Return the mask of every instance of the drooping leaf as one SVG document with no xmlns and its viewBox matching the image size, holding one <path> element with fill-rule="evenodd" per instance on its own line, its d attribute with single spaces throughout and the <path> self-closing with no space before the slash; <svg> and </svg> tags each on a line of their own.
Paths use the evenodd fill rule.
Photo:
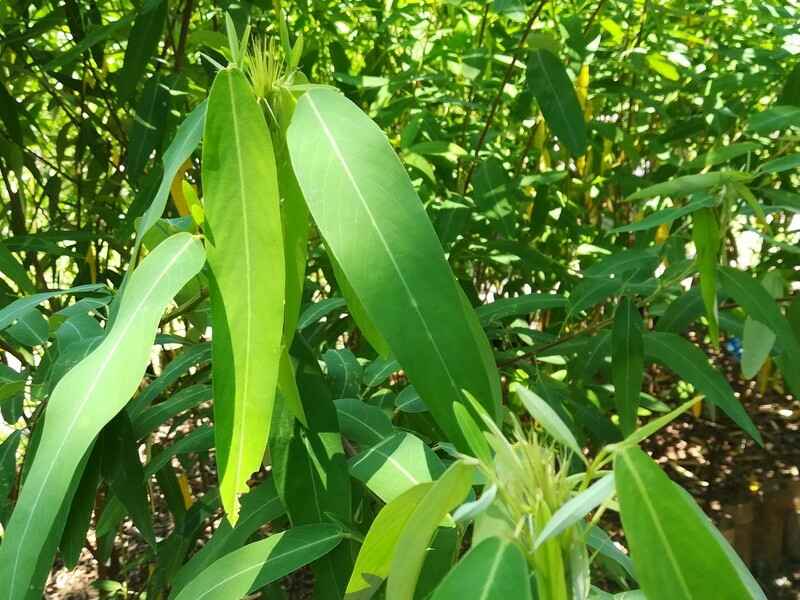
<svg viewBox="0 0 800 600">
<path fill-rule="evenodd" d="M 720 408 L 741 428 L 760 444 L 763 443 L 761 437 L 744 408 L 734 394 L 725 378 L 709 364 L 706 355 L 698 348 L 683 338 L 675 334 L 663 332 L 649 332 L 644 335 L 644 345 L 645 355 L 651 359 L 664 365 L 691 384 L 711 402 Z"/>
<path fill-rule="evenodd" d="M 0 548 L 0 581 L 3 585 L 3 595 L 11 600 L 23 600 L 34 581 L 35 567 L 49 538 L 59 539 L 61 531 L 56 521 L 74 473 L 100 429 L 122 409 L 137 387 L 150 355 L 150 349 L 161 314 L 167 304 L 184 284 L 200 270 L 205 258 L 202 245 L 189 234 L 177 234 L 157 247 L 134 271 L 124 292 L 117 319 L 101 344 L 59 381 L 48 402 L 41 441 Z"/>
<path fill-rule="evenodd" d="M 613 465 L 622 519 L 639 582 L 648 600 L 699 599 L 713 598 L 735 600 L 746 599 L 767 599 L 734 551 L 690 497 L 668 478 L 651 458 L 635 446 L 617 454 Z"/>
<path fill-rule="evenodd" d="M 208 262 L 212 273 L 211 300 L 213 327 L 213 373 L 215 432 L 221 499 L 232 524 L 238 517 L 238 495 L 248 490 L 246 483 L 251 474 L 259 468 L 267 444 L 278 376 L 284 311 L 285 269 L 276 165 L 269 131 L 262 111 L 244 74 L 235 67 L 218 72 L 209 96 L 204 133 L 203 158 L 204 208 L 208 238 Z"/>
<path fill-rule="evenodd" d="M 612 335 L 612 378 L 616 405 L 621 427 L 624 435 L 631 433 L 635 427 L 640 395 L 644 374 L 643 323 L 638 307 L 628 296 L 621 300 L 615 314 Z"/>
<path fill-rule="evenodd" d="M 735 171 L 715 171 L 694 175 L 688 175 L 679 177 L 641 189 L 627 197 L 626 201 L 634 201 L 652 198 L 659 196 L 677 198 L 684 197 L 694 193 L 708 190 L 732 181 L 745 181 L 747 176 Z"/>
<path fill-rule="evenodd" d="M 574 156 L 579 156 L 585 153 L 587 145 L 587 136 L 583 113 L 572 83 L 563 65 L 556 55 L 545 49 L 537 49 L 528 54 L 527 87 L 535 96 L 549 127 Z"/>
<path fill-rule="evenodd" d="M 279 498 L 273 481 L 269 478 L 243 497 L 241 515 L 235 526 L 231 526 L 227 520 L 223 520 L 212 536 L 194 556 L 182 567 L 173 580 L 170 598 L 174 599 L 180 592 L 202 572 L 218 559 L 241 547 L 262 526 L 283 514 L 284 508 Z"/>
<path fill-rule="evenodd" d="M 372 321 L 431 410 L 435 420 L 458 446 L 465 446 L 451 409 L 454 402 L 463 402 L 462 389 L 470 391 L 495 416 L 499 402 L 499 387 L 496 373 L 487 371 L 480 349 L 489 345 L 484 336 L 476 338 L 469 324 L 478 317 L 451 311 L 461 301 L 457 286 L 432 227 L 404 169 L 392 151 L 384 134 L 351 102 L 332 90 L 312 89 L 300 97 L 287 137 L 295 172 L 311 212 L 327 246 Z M 354 224 L 359 225 L 359 236 L 350 235 Z"/>
<path fill-rule="evenodd" d="M 458 600 L 464 598 L 480 598 L 484 600 L 505 600 L 511 598 L 522 600 L 529 600 L 531 596 L 528 567 L 525 557 L 518 545 L 513 541 L 496 537 L 488 537 L 472 548 L 447 575 L 431 596 L 431 600 Z"/>
<path fill-rule="evenodd" d="M 567 300 L 560 296 L 552 294 L 529 294 L 517 297 L 498 299 L 491 303 L 479 306 L 476 310 L 482 325 L 486 325 L 490 323 L 507 317 L 528 314 L 541 309 L 549 309 L 562 308 L 567 305 Z"/>
<path fill-rule="evenodd" d="M 287 531 L 270 535 L 266 539 L 249 544 L 222 557 L 205 569 L 176 596 L 174 600 L 239 600 L 248 594 L 284 576 L 330 552 L 342 540 L 342 534 L 337 526 L 329 524 L 318 524 L 295 527 Z"/>
<path fill-rule="evenodd" d="M 766 135 L 776 130 L 800 126 L 800 107 L 794 106 L 775 106 L 751 116 L 748 125 L 749 130 L 762 135 Z"/>
<path fill-rule="evenodd" d="M 662 209 L 651 214 L 639 221 L 613 229 L 612 233 L 632 232 L 641 231 L 653 228 L 663 224 L 669 223 L 681 217 L 699 210 L 715 206 L 718 202 L 716 198 L 706 195 L 701 196 L 680 207 L 668 208 Z M 643 197 L 649 197 L 648 194 Z"/>
<path fill-rule="evenodd" d="M 0 330 L 6 329 L 32 308 L 54 297 L 62 295 L 76 294 L 98 292 L 105 290 L 105 286 L 101 284 L 87 284 L 63 290 L 48 291 L 17 299 L 0 309 Z"/>
<path fill-rule="evenodd" d="M 153 151 L 157 149 L 163 137 L 171 100 L 169 92 L 159 74 L 155 74 L 146 82 L 135 108 L 135 116 L 130 131 L 126 165 L 128 178 L 133 182 L 137 182 L 143 173 Z"/>
<path fill-rule="evenodd" d="M 124 101 L 133 95 L 137 84 L 142 78 L 146 70 L 147 65 L 154 53 L 162 36 L 167 14 L 167 0 L 161 0 L 154 9 L 139 14 L 134 21 L 128 39 L 122 68 L 117 75 L 116 84 L 119 98 Z"/>
</svg>

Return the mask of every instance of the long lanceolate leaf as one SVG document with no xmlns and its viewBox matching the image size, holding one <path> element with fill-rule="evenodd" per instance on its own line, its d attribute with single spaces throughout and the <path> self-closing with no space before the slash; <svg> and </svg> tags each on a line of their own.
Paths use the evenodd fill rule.
<svg viewBox="0 0 800 600">
<path fill-rule="evenodd" d="M 318 524 L 298 527 L 271 536 L 243 547 L 222 557 L 205 570 L 177 596 L 175 600 L 237 600 L 244 597 L 249 591 L 257 589 L 286 575 L 332 550 L 342 540 L 342 534 L 337 526 L 329 524 Z"/>
<path fill-rule="evenodd" d="M 762 599 L 766 598 L 737 555 L 688 494 L 671 481 L 655 462 L 636 446 L 618 453 L 614 462 L 614 473 L 622 520 L 636 570 L 637 577 L 648 600 L 704 600 L 708 599 L 731 600 Z"/>
<path fill-rule="evenodd" d="M 276 165 L 269 131 L 262 111 L 243 73 L 234 67 L 218 73 L 210 92 L 204 136 L 203 163 L 204 200 L 208 240 L 208 261 L 212 272 L 213 368 L 215 431 L 218 464 L 221 475 L 221 500 L 231 522 L 235 523 L 239 509 L 238 494 L 247 492 L 247 479 L 260 466 L 268 438 L 278 376 L 284 309 L 285 268 Z"/>
<path fill-rule="evenodd" d="M 100 430 L 121 410 L 136 390 L 148 361 L 158 322 L 165 307 L 188 280 L 199 272 L 205 259 L 202 244 L 189 234 L 181 233 L 170 238 L 158 246 L 131 275 L 121 301 L 118 316 L 103 342 L 59 381 L 51 396 L 45 413 L 42 438 L 0 548 L 0 597 L 10 600 L 21 600 L 41 582 L 34 581 L 37 562 L 44 559 L 40 554 L 50 536 L 60 537 L 60 526 L 55 521 L 68 492 L 73 474 Z"/>
<path fill-rule="evenodd" d="M 440 243 L 409 178 L 380 129 L 350 101 L 333 90 L 315 89 L 306 93 L 299 99 L 288 134 L 288 145 L 296 175 L 312 215 L 326 243 L 366 313 L 407 373 L 437 422 L 460 448 L 467 449 L 451 408 L 454 402 L 463 402 L 462 390 L 466 389 L 495 416 L 499 402 L 498 376 L 486 368 L 481 352 L 488 349 L 488 342 L 475 322 L 475 336 L 469 320 L 477 320 L 473 311 L 456 311 L 461 302 L 460 291 L 444 257 Z"/>
<path fill-rule="evenodd" d="M 615 398 L 621 427 L 625 435 L 630 434 L 635 427 L 639 396 L 644 374 L 644 356 L 642 335 L 643 329 L 643 321 L 635 304 L 630 298 L 624 297 L 616 310 L 612 338 L 612 374 L 615 392 Z"/>
</svg>

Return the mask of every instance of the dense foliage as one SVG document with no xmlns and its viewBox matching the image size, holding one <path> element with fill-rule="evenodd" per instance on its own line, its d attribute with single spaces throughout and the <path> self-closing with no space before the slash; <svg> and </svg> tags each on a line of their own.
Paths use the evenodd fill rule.
<svg viewBox="0 0 800 600">
<path fill-rule="evenodd" d="M 766 598 L 738 556 L 687 494 L 638 445 L 687 410 L 733 422 L 758 444 L 762 437 L 726 378 L 707 360 L 707 349 L 741 345 L 741 374 L 800 394 L 800 303 L 797 299 L 800 124 L 799 7 L 781 2 L 592 1 L 307 2 L 144 0 L 135 6 L 106 0 L 12 1 L 0 4 L 0 197 L 5 206 L 0 249 L 0 406 L 4 424 L 0 434 L 0 596 L 14 600 L 40 597 L 55 559 L 72 568 L 87 548 L 99 565 L 97 586 L 108 596 L 188 600 L 282 594 L 278 581 L 310 564 L 314 598 L 359 598 L 720 599 Z M 656 362 L 682 381 L 680 393 L 658 397 L 642 392 Z M 611 543 L 607 527 L 621 525 L 627 550 Z M 121 539 L 135 548 L 120 565 Z"/>
</svg>

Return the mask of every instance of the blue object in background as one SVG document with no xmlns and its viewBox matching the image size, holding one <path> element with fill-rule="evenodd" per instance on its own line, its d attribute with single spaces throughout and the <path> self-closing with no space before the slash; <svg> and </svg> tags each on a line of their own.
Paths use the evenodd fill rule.
<svg viewBox="0 0 800 600">
<path fill-rule="evenodd" d="M 741 340 L 737 337 L 731 337 L 725 344 L 725 348 L 728 353 L 734 358 L 738 361 L 741 361 L 742 353 L 742 345 Z"/>
</svg>

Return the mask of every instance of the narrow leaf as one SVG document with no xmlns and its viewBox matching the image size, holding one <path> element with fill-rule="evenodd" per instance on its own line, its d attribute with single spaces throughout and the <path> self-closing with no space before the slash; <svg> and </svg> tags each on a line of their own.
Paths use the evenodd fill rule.
<svg viewBox="0 0 800 600">
<path fill-rule="evenodd" d="M 630 434 L 635 427 L 639 400 L 644 374 L 643 322 L 637 306 L 628 296 L 621 300 L 615 314 L 612 335 L 612 376 L 616 405 L 621 427 L 624 435 Z"/>
</svg>

